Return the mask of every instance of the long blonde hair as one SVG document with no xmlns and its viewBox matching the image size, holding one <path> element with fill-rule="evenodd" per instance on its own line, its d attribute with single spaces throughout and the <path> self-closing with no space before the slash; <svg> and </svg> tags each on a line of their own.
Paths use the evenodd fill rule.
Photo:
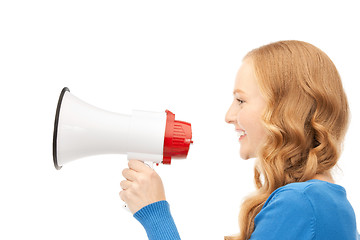
<svg viewBox="0 0 360 240">
<path fill-rule="evenodd" d="M 342 85 L 341 79 L 335 66 L 328 56 L 322 51 L 309 43 L 298 41 L 278 41 L 253 50 L 243 58 L 252 62 L 258 85 L 267 103 L 262 119 L 263 124 L 268 133 L 265 140 L 265 144 L 259 150 L 254 171 L 255 184 L 257 189 L 255 193 L 247 197 L 242 204 L 239 216 L 240 235 L 232 237 L 225 237 L 225 239 L 248 240 L 254 230 L 254 220 L 267 199 L 274 190 L 289 183 L 306 181 L 313 178 L 317 174 L 326 173 L 336 165 L 343 148 L 343 142 L 349 123 L 349 110 L 347 98 Z"/>
</svg>

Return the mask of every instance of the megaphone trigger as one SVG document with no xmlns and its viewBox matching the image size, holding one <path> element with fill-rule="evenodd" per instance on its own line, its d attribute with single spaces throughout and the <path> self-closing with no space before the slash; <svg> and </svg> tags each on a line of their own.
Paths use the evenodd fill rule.
<svg viewBox="0 0 360 240">
<path fill-rule="evenodd" d="M 131 213 L 131 212 L 126 203 L 123 205 L 123 209 L 130 213 Z"/>
</svg>

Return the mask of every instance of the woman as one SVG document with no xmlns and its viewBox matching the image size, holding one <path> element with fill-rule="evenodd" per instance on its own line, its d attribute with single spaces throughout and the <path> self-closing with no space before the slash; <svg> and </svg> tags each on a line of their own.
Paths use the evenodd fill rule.
<svg viewBox="0 0 360 240">
<path fill-rule="evenodd" d="M 255 171 L 256 192 L 244 200 L 239 216 L 240 234 L 226 239 L 256 240 L 285 239 L 357 239 L 355 214 L 346 197 L 345 188 L 335 184 L 330 171 L 336 164 L 341 154 L 343 141 L 349 122 L 349 109 L 346 95 L 343 89 L 340 77 L 334 65 L 327 55 L 313 45 L 299 41 L 282 41 L 263 46 L 248 53 L 245 57 L 236 78 L 234 90 L 234 100 L 226 115 L 226 123 L 233 124 L 240 137 L 239 141 L 241 146 L 240 155 L 243 159 L 256 158 Z M 180 239 L 166 201 L 163 186 L 160 178 L 154 171 L 138 161 L 129 161 L 129 169 L 123 170 L 123 175 L 127 180 L 121 182 L 120 198 L 126 202 L 136 218 L 143 224 L 150 239 Z"/>
</svg>

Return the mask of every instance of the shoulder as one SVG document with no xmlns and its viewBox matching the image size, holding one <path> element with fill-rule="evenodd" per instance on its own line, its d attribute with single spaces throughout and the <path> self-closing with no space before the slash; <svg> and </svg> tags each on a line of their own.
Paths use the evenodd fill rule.
<svg viewBox="0 0 360 240">
<path fill-rule="evenodd" d="M 333 199 L 337 197 L 346 197 L 346 192 L 344 188 L 338 185 L 318 180 L 309 180 L 311 181 L 304 182 L 292 183 L 279 188 L 272 193 L 267 200 L 263 208 L 267 207 L 269 205 L 275 204 L 280 202 L 285 205 L 289 205 L 296 208 L 307 205 L 309 207 L 319 204 L 327 203 L 329 199 Z"/>
<path fill-rule="evenodd" d="M 333 239 L 353 239 L 344 236 L 353 235 L 354 229 L 356 230 L 355 218 L 353 210 L 346 197 L 346 192 L 344 188 L 338 185 L 318 180 L 310 180 L 310 181 L 298 183 L 292 183 L 277 189 L 269 196 L 262 209 L 255 218 L 255 230 L 251 239 L 292 239 L 288 236 L 303 236 L 303 239 L 327 239 L 328 236 L 338 236 Z"/>
<path fill-rule="evenodd" d="M 292 183 L 277 189 L 271 194 L 254 220 L 255 228 L 251 239 L 291 239 L 291 236 L 303 236 L 303 239 L 312 239 L 315 235 L 316 215 L 315 217 L 314 208 L 308 196 L 307 192 L 313 183 L 305 182 L 301 183 Z"/>
<path fill-rule="evenodd" d="M 291 183 L 275 190 L 269 197 L 256 218 L 257 222 L 260 222 L 264 219 L 276 219 L 273 221 L 284 222 L 298 222 L 303 221 L 305 225 L 314 223 L 318 217 L 319 213 L 324 214 L 319 209 L 327 208 L 335 202 L 334 199 L 342 198 L 345 193 L 343 187 L 323 181 L 311 181 L 313 180 L 305 182 Z"/>
<path fill-rule="evenodd" d="M 297 214 L 305 215 L 311 216 L 313 208 L 309 196 L 309 189 L 311 193 L 312 183 L 306 182 L 299 183 L 292 183 L 279 188 L 272 193 L 267 200 L 264 205 L 261 211 L 262 212 L 266 211 L 277 212 L 281 213 L 283 216 L 288 214 L 292 216 L 298 217 Z"/>
<path fill-rule="evenodd" d="M 309 185 L 306 183 L 295 183 L 293 184 L 289 184 L 276 190 L 269 196 L 262 209 L 257 215 L 254 220 L 255 227 L 251 240 L 264 239 L 291 239 L 291 236 L 303 236 L 303 239 L 314 239 L 316 218 L 311 202 L 306 194 L 307 189 Z"/>
</svg>

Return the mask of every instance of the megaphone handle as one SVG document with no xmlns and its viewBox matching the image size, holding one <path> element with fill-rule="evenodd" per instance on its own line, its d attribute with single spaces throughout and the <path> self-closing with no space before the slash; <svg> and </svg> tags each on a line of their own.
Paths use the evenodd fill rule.
<svg viewBox="0 0 360 240">
<path fill-rule="evenodd" d="M 151 168 L 152 170 L 153 168 L 153 166 L 154 162 L 150 161 L 144 161 L 144 164 Z"/>
<path fill-rule="evenodd" d="M 144 164 L 153 169 L 153 164 L 155 164 L 151 161 L 144 161 Z M 126 202 L 123 206 L 123 209 L 129 212 L 130 214 L 131 212 L 129 208 L 128 209 Z"/>
</svg>

